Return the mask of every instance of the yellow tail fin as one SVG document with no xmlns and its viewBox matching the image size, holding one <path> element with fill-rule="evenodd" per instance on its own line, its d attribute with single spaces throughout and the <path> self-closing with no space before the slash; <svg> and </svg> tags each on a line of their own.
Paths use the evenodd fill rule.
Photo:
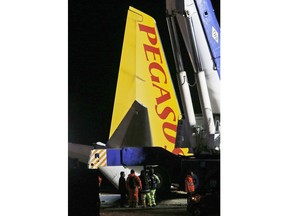
<svg viewBox="0 0 288 216">
<path fill-rule="evenodd" d="M 188 148 L 175 148 L 177 125 L 178 120 L 181 115 L 177 99 L 172 81 L 155 21 L 153 18 L 134 8 L 130 7 L 128 12 L 119 72 L 112 119 L 109 138 L 114 140 L 112 146 L 139 146 L 137 142 L 147 146 L 159 146 L 175 154 L 188 155 Z M 140 135 L 144 130 L 146 135 Z M 133 121 L 136 117 L 137 121 Z M 134 133 L 130 131 L 134 129 Z M 146 138 L 146 141 L 141 140 Z M 144 116 L 139 117 L 140 114 Z M 138 124 L 145 124 L 145 126 Z"/>
</svg>

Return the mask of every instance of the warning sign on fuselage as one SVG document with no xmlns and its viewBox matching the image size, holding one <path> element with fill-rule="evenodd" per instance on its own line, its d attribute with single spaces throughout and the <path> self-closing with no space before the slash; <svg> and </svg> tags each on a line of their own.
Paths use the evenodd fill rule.
<svg viewBox="0 0 288 216">
<path fill-rule="evenodd" d="M 219 42 L 219 38 L 217 30 L 212 26 L 212 36 L 217 43 Z"/>
</svg>

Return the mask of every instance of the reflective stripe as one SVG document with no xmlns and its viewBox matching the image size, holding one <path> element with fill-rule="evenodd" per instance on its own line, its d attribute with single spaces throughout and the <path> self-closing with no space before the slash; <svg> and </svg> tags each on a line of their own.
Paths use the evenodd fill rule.
<svg viewBox="0 0 288 216">
<path fill-rule="evenodd" d="M 88 168 L 91 169 L 97 169 L 101 166 L 107 166 L 107 155 L 106 150 L 102 149 L 94 149 L 90 151 L 90 156 L 88 164 Z M 99 158 L 98 156 L 99 154 Z"/>
<path fill-rule="evenodd" d="M 194 186 L 194 183 L 192 182 L 187 182 L 187 185 L 190 186 Z"/>
</svg>

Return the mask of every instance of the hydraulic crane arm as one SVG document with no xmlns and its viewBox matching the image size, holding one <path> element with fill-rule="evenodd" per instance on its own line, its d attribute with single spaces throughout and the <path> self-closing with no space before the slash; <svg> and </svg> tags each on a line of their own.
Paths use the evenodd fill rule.
<svg viewBox="0 0 288 216">
<path fill-rule="evenodd" d="M 212 149 L 216 147 L 214 145 L 215 133 L 216 133 L 213 113 L 220 114 L 220 57 L 219 50 L 220 52 L 219 28 L 210 0 L 184 0 L 180 1 L 174 0 L 166 0 L 167 17 L 167 21 L 177 73 L 180 81 L 179 85 L 184 113 L 189 125 L 191 135 L 196 126 L 194 110 L 189 109 L 192 105 L 186 74 L 182 61 L 181 50 L 178 40 L 177 23 L 178 25 L 182 36 L 193 68 L 203 115 L 204 119 L 204 127 L 209 137 L 210 142 L 208 142 L 208 148 Z M 216 47 L 212 47 L 204 32 L 211 29 Z M 187 84 L 184 83 L 184 76 Z M 194 147 L 196 144 L 190 144 Z M 204 13 L 203 17 L 200 13 Z"/>
</svg>

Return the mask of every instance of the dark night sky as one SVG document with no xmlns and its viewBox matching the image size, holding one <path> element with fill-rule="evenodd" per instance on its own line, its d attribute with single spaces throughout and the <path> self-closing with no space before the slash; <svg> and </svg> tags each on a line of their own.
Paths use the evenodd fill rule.
<svg viewBox="0 0 288 216">
<path fill-rule="evenodd" d="M 115 0 L 69 0 L 68 3 L 68 141 L 76 143 L 89 144 L 98 141 L 106 142 L 108 138 L 112 113 L 119 66 L 127 12 L 129 5 L 134 7 L 144 12 L 153 17 L 156 21 L 171 74 L 174 70 L 174 62 L 172 54 L 166 22 L 165 11 L 165 0 L 123 0 L 119 1 Z M 218 20 L 219 18 L 220 0 L 212 0 Z M 176 84 L 175 88 L 177 92 Z"/>
</svg>

